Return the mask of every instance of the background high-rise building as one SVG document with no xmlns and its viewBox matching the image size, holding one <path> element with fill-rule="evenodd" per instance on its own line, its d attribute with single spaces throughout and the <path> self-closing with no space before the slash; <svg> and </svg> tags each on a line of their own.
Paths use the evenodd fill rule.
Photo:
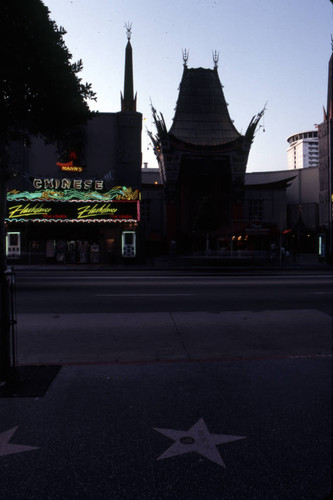
<svg viewBox="0 0 333 500">
<path fill-rule="evenodd" d="M 301 168 L 316 167 L 319 165 L 318 130 L 313 131 L 308 131 L 294 134 L 288 137 L 289 148 L 287 149 L 288 161 L 288 168 L 289 170 Z"/>
</svg>

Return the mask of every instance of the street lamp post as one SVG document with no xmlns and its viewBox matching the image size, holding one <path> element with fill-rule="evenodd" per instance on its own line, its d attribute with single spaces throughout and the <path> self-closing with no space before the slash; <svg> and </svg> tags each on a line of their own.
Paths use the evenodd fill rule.
<svg viewBox="0 0 333 500">
<path fill-rule="evenodd" d="M 8 168 L 8 159 L 5 145 L 1 143 L 0 160 L 0 382 L 8 382 L 11 375 L 12 368 L 11 363 L 10 321 L 10 315 L 9 282 L 6 275 L 7 264 L 6 253 L 6 228 L 5 223 L 7 204 L 7 187 L 9 175 Z"/>
</svg>

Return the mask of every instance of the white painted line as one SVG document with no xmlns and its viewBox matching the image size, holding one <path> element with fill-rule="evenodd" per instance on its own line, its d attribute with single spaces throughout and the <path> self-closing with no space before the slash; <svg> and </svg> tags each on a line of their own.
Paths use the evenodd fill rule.
<svg viewBox="0 0 333 500">
<path fill-rule="evenodd" d="M 119 293 L 114 293 L 112 294 L 97 294 L 94 296 L 101 297 L 127 297 L 134 296 L 132 297 L 145 296 L 193 296 L 197 294 L 191 293 L 133 293 L 129 294 Z"/>
<path fill-rule="evenodd" d="M 193 280 L 202 281 L 206 280 L 211 281 L 234 281 L 243 280 L 248 281 L 253 280 L 254 282 L 271 280 L 282 281 L 284 280 L 289 281 L 296 279 L 305 280 L 315 279 L 316 280 L 333 281 L 332 276 L 330 275 L 279 275 L 249 276 L 244 275 L 232 276 L 227 276 L 219 275 L 213 276 L 209 275 L 203 276 L 189 275 L 191 276 L 181 275 L 161 276 L 133 275 L 129 276 L 115 275 L 86 275 L 74 276 L 69 274 L 64 276 L 58 275 L 34 275 L 33 280 L 65 280 L 106 280 L 121 280 L 119 281 L 148 280 L 154 281 L 163 280 L 176 280 L 189 281 Z M 21 274 L 17 277 L 26 279 L 32 275 L 28 274 Z"/>
</svg>

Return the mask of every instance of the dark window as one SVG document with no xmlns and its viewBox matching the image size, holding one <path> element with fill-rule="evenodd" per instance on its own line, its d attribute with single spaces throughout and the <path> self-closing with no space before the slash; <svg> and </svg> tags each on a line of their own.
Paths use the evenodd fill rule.
<svg viewBox="0 0 333 500">
<path fill-rule="evenodd" d="M 151 200 L 142 200 L 141 203 L 141 219 L 145 222 L 150 222 L 151 218 Z"/>
<path fill-rule="evenodd" d="M 249 200 L 249 218 L 252 220 L 262 220 L 263 218 L 263 201 L 261 200 Z"/>
</svg>

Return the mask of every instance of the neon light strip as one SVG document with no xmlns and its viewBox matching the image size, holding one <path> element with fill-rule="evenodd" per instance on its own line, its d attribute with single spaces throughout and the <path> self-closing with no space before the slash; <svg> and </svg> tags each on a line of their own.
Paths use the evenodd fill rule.
<svg viewBox="0 0 333 500">
<path fill-rule="evenodd" d="M 46 199 L 41 197 L 39 198 L 28 199 L 26 198 L 17 198 L 13 199 L 8 197 L 8 201 L 18 201 L 16 202 L 22 201 L 43 202 L 48 203 L 48 202 L 71 203 L 107 203 L 139 203 L 139 201 L 138 200 L 134 200 L 122 199 L 121 200 L 115 199 L 87 199 L 76 200 L 70 199 Z"/>
<path fill-rule="evenodd" d="M 21 222 L 48 223 L 52 222 L 59 223 L 102 223 L 129 222 L 137 222 L 140 220 L 138 219 L 83 219 L 85 220 L 78 219 L 65 219 L 67 220 L 59 219 L 44 219 L 46 220 L 38 219 L 10 219 L 6 218 L 5 220 L 12 223 L 15 222 Z"/>
<path fill-rule="evenodd" d="M 105 193 L 101 193 L 94 191 L 80 191 L 72 189 L 61 191 L 48 190 L 31 192 L 26 191 L 24 192 L 11 192 L 7 193 L 7 201 L 28 201 L 32 200 L 39 201 L 69 201 L 73 202 L 90 201 L 135 201 L 139 198 L 140 200 L 140 192 L 137 190 L 133 191 L 132 188 L 121 187 L 116 187 Z"/>
</svg>

